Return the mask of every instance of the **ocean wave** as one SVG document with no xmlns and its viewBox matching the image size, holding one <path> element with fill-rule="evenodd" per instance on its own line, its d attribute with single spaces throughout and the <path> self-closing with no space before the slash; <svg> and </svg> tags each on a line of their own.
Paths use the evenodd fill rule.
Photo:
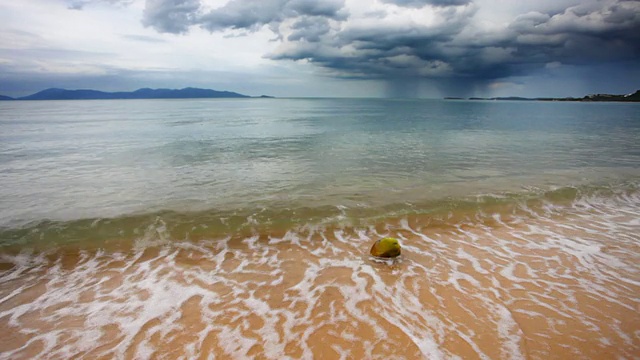
<svg viewBox="0 0 640 360">
<path fill-rule="evenodd" d="M 611 201 L 635 202 L 640 192 L 640 182 L 629 181 L 621 183 L 597 186 L 591 185 L 545 188 L 529 187 L 520 192 L 489 193 L 455 198 L 451 197 L 425 201 L 393 203 L 380 206 L 372 206 L 364 204 L 309 207 L 305 206 L 293 207 L 281 204 L 272 207 L 242 208 L 231 210 L 221 210 L 213 209 L 185 212 L 169 210 L 130 214 L 112 218 L 94 218 L 65 221 L 39 220 L 16 227 L 0 227 L 0 250 L 14 251 L 29 247 L 41 249 L 59 246 L 70 246 L 89 249 L 114 247 L 119 248 L 128 244 L 156 244 L 177 241 L 193 241 L 230 236 L 247 236 L 253 234 L 283 233 L 290 230 L 295 231 L 310 228 L 339 228 L 365 226 L 397 221 L 401 218 L 426 217 L 432 226 L 454 226 L 465 219 L 489 219 L 496 216 L 508 216 L 513 214 L 540 213 L 550 214 L 573 207 L 598 207 Z"/>
<path fill-rule="evenodd" d="M 235 230 L 215 236 L 208 224 L 219 215 L 213 211 L 195 214 L 158 213 L 113 219 L 84 220 L 68 223 L 44 223 L 57 236 L 73 236 L 78 240 L 41 249 L 24 247 L 19 251 L 4 251 L 0 257 L 0 328 L 6 336 L 0 339 L 0 351 L 5 358 L 205 358 L 210 355 L 222 358 L 420 358 L 437 359 L 472 358 L 489 359 L 634 357 L 637 353 L 640 300 L 640 192 L 636 183 L 612 186 L 531 190 L 518 194 L 481 195 L 472 199 L 444 200 L 424 206 L 394 206 L 369 214 L 356 222 L 348 207 L 320 213 L 317 209 L 287 210 L 299 219 L 281 226 L 266 209 L 246 216 L 226 214 L 221 224 Z M 372 241 L 385 236 L 396 236 L 403 245 L 402 257 L 396 261 L 376 261 L 367 254 Z M 101 238 L 90 247 L 79 240 Z M 108 247 L 120 237 L 126 245 Z M 15 231 L 37 232 L 37 226 Z"/>
</svg>

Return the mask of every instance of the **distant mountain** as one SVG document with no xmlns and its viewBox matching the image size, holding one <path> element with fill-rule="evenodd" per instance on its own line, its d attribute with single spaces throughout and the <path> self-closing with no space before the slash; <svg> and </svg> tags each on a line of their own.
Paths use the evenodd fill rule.
<svg viewBox="0 0 640 360">
<path fill-rule="evenodd" d="M 574 98 L 570 97 L 564 98 L 533 98 L 511 97 L 478 98 L 476 97 L 469 98 L 469 100 L 506 100 L 529 101 L 567 101 L 590 102 L 640 102 L 640 89 L 634 93 L 625 95 L 597 94 L 588 95 L 581 98 Z"/>
<path fill-rule="evenodd" d="M 640 101 L 640 89 L 634 93 L 625 95 L 598 94 L 588 95 L 581 99 L 581 101 L 617 101 L 632 102 L 636 102 Z"/>
<path fill-rule="evenodd" d="M 28 96 L 16 98 L 19 100 L 67 100 L 90 99 L 110 99 L 114 98 L 114 94 L 93 90 L 70 90 L 54 88 L 50 88 Z"/>
<path fill-rule="evenodd" d="M 154 89 L 144 88 L 131 92 L 105 92 L 85 89 L 81 90 L 70 90 L 54 88 L 50 88 L 28 96 L 18 98 L 15 100 L 87 100 L 110 99 L 177 99 L 200 98 L 249 98 L 249 96 L 233 92 L 195 88 L 173 89 Z"/>
<path fill-rule="evenodd" d="M 1 95 L 0 96 L 0 101 L 5 100 L 15 100 L 12 98 L 7 96 Z"/>
</svg>

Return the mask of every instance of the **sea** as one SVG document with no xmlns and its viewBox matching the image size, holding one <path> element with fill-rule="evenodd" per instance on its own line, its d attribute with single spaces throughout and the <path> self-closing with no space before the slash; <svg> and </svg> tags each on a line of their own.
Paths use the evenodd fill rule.
<svg viewBox="0 0 640 360">
<path fill-rule="evenodd" d="M 390 99 L 253 99 L 224 99 L 36 101 L 0 101 L 0 359 L 640 359 L 640 105 L 623 103 Z M 403 253 L 396 259 L 377 259 L 368 254 L 375 240 L 389 236 L 399 239 Z"/>
</svg>

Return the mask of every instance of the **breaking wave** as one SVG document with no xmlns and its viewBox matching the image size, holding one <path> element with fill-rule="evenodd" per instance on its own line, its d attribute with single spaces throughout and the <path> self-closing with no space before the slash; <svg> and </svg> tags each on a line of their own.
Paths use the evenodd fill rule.
<svg viewBox="0 0 640 360">
<path fill-rule="evenodd" d="M 15 359 L 48 358 L 250 358 L 430 358 L 530 359 L 551 358 L 633 358 L 640 349 L 640 188 L 636 182 L 613 186 L 529 190 L 519 194 L 495 194 L 417 204 L 397 204 L 381 208 L 353 207 L 241 210 L 224 214 L 213 210 L 189 213 L 163 212 L 110 219 L 90 219 L 65 222 L 45 221 L 19 228 L 1 229 L 0 289 L 0 357 Z M 378 261 L 367 256 L 372 242 L 387 235 L 399 238 L 404 252 L 397 260 Z"/>
</svg>

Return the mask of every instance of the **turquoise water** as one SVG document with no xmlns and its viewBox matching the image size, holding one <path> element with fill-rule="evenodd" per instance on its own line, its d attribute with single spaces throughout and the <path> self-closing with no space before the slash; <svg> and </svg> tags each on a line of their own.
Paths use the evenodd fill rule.
<svg viewBox="0 0 640 360">
<path fill-rule="evenodd" d="M 631 104 L 352 99 L 239 99 L 235 100 L 170 100 L 0 102 L 0 332 L 0 358 L 23 359 L 167 358 L 370 359 L 571 359 L 632 358 L 639 353 L 640 295 L 640 106 Z M 370 258 L 369 250 L 378 239 L 389 236 L 399 239 L 403 255 L 389 261 Z"/>
<path fill-rule="evenodd" d="M 640 179 L 640 106 L 632 104 L 357 99 L 200 99 L 188 100 L 64 101 L 0 102 L 0 224 L 6 229 L 41 222 L 120 217 L 161 212 L 214 212 L 219 217 L 235 213 L 252 214 L 269 211 L 289 216 L 298 209 L 307 209 L 311 218 L 315 209 L 375 209 L 423 204 L 484 194 L 519 193 L 582 185 L 605 185 Z"/>
</svg>

